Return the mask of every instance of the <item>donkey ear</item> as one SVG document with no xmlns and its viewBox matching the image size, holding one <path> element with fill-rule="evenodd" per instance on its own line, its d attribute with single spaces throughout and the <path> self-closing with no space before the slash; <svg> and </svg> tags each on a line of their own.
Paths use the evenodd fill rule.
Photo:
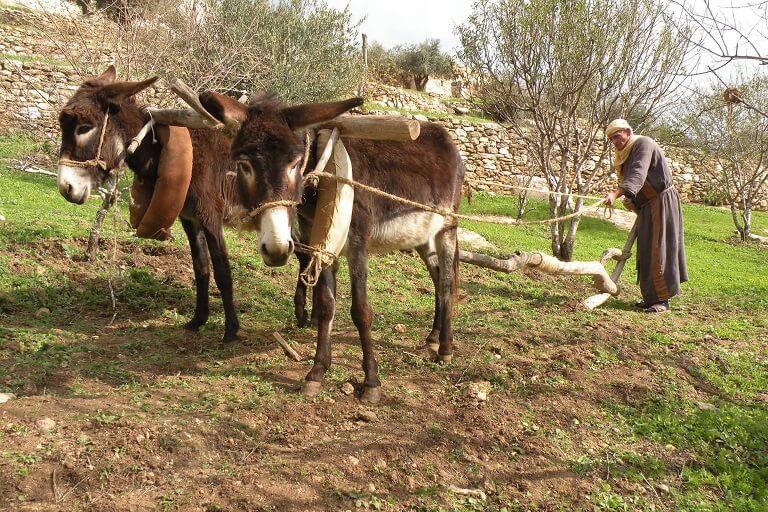
<svg viewBox="0 0 768 512">
<path fill-rule="evenodd" d="M 287 123 L 292 129 L 297 130 L 328 121 L 338 116 L 351 109 L 363 104 L 364 100 L 358 96 L 347 100 L 335 102 L 306 104 L 283 108 L 282 113 Z"/>
<path fill-rule="evenodd" d="M 98 92 L 98 96 L 101 101 L 110 106 L 118 107 L 126 99 L 145 89 L 154 83 L 158 78 L 157 76 L 140 82 L 133 82 L 123 81 L 113 82 L 105 86 Z"/>
<path fill-rule="evenodd" d="M 240 125 L 246 118 L 248 110 L 246 106 L 232 98 L 215 92 L 210 90 L 207 90 L 199 95 L 200 102 L 207 111 L 217 119 L 223 123 L 230 126 L 236 124 Z"/>
<path fill-rule="evenodd" d="M 116 70 L 114 65 L 110 65 L 106 70 L 99 75 L 94 77 L 94 80 L 102 82 L 113 82 L 116 77 Z"/>
</svg>

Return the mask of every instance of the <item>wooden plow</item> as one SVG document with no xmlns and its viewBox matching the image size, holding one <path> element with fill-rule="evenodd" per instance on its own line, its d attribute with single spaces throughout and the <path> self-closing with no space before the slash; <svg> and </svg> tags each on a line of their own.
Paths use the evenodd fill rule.
<svg viewBox="0 0 768 512">
<path fill-rule="evenodd" d="M 394 116 L 356 117 L 344 115 L 320 126 L 319 162 L 315 171 L 322 172 L 318 186 L 321 197 L 318 210 L 323 217 L 314 223 L 323 227 L 311 235 L 310 245 L 318 249 L 315 254 L 316 261 L 309 266 L 316 273 L 335 259 L 344 245 L 338 241 L 345 239 L 351 216 L 351 206 L 354 194 L 350 185 L 334 179 L 328 173 L 351 181 L 352 169 L 341 138 L 365 138 L 379 140 L 415 140 L 420 134 L 420 122 Z M 460 250 L 460 262 L 508 273 L 532 267 L 544 273 L 559 275 L 592 275 L 594 286 L 600 292 L 583 300 L 580 305 L 589 310 L 598 307 L 620 292 L 618 282 L 624 266 L 629 258 L 637 235 L 636 226 L 632 227 L 623 249 L 609 248 L 604 251 L 599 261 L 585 262 L 564 262 L 541 252 L 517 252 L 507 259 L 499 259 L 488 255 Z M 195 92 L 179 80 L 171 80 L 168 87 L 192 108 L 190 109 L 164 109 L 146 108 L 154 123 L 192 128 L 220 130 L 232 135 L 240 128 L 236 122 L 226 124 L 219 121 L 206 111 Z M 614 270 L 609 274 L 605 265 L 611 260 L 617 261 Z M 306 284 L 312 285 L 314 280 L 304 275 Z M 328 232 L 336 234 L 328 239 Z M 348 206 L 338 206 L 341 201 Z"/>
</svg>

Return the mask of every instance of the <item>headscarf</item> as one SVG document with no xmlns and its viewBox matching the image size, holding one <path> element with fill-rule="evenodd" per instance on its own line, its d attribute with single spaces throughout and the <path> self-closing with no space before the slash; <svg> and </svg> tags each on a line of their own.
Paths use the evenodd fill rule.
<svg viewBox="0 0 768 512">
<path fill-rule="evenodd" d="M 620 118 L 614 120 L 606 127 L 605 132 L 606 137 L 609 138 L 617 132 L 621 130 L 628 129 L 630 132 L 630 137 L 624 147 L 620 150 L 614 147 L 612 159 L 612 166 L 616 171 L 619 182 L 623 181 L 622 164 L 626 161 L 630 154 L 633 146 L 640 136 L 634 135 L 632 128 L 626 120 Z"/>
</svg>

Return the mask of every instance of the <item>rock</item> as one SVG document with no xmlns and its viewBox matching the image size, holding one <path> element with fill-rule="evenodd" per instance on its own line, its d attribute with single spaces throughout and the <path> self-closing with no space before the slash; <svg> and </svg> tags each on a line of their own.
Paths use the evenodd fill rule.
<svg viewBox="0 0 768 512">
<path fill-rule="evenodd" d="M 55 421 L 49 418 L 43 418 L 36 421 L 35 423 L 39 430 L 43 433 L 47 433 L 55 429 L 56 425 Z"/>
<path fill-rule="evenodd" d="M 360 464 L 360 460 L 357 458 L 351 455 L 347 457 L 347 459 L 348 463 L 352 466 L 356 466 Z"/>
<path fill-rule="evenodd" d="M 659 484 L 658 484 L 654 487 L 660 492 L 665 493 L 669 493 L 670 491 L 669 487 L 665 484 L 661 483 Z"/>
<path fill-rule="evenodd" d="M 7 402 L 16 398 L 16 395 L 12 393 L 0 393 L 0 404 Z"/>
<path fill-rule="evenodd" d="M 393 330 L 397 333 L 401 334 L 405 333 L 407 329 L 405 325 L 401 323 L 400 323 L 393 325 Z"/>
<path fill-rule="evenodd" d="M 706 402 L 694 401 L 695 405 L 701 410 L 710 411 L 716 411 L 718 410 L 716 406 L 712 404 Z"/>
<path fill-rule="evenodd" d="M 341 387 L 340 389 L 343 394 L 348 395 L 352 395 L 354 392 L 354 386 L 349 382 L 345 382 Z"/>
<path fill-rule="evenodd" d="M 1 213 L 0 215 L 0 222 L 5 222 L 6 220 L 6 219 Z"/>
<path fill-rule="evenodd" d="M 372 411 L 363 409 L 357 413 L 357 419 L 364 422 L 371 423 L 378 421 L 377 415 Z"/>
<path fill-rule="evenodd" d="M 487 399 L 491 389 L 491 385 L 490 382 L 485 381 L 475 382 L 470 383 L 467 387 L 467 395 L 475 399 L 479 402 L 485 402 Z"/>
<path fill-rule="evenodd" d="M 428 118 L 426 116 L 419 114 L 413 116 L 413 119 L 418 121 L 427 122 L 428 120 Z"/>
<path fill-rule="evenodd" d="M 49 308 L 43 307 L 41 307 L 36 311 L 35 316 L 39 318 L 45 315 L 49 315 L 51 313 L 50 312 Z"/>
</svg>

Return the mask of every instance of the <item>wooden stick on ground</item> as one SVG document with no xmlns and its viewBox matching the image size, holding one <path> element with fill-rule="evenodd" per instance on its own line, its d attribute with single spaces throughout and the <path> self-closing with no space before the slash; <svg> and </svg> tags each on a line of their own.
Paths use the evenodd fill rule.
<svg viewBox="0 0 768 512">
<path fill-rule="evenodd" d="M 273 331 L 273 336 L 281 346 L 286 354 L 290 357 L 295 361 L 301 361 L 301 357 L 285 340 L 279 333 Z"/>
</svg>

